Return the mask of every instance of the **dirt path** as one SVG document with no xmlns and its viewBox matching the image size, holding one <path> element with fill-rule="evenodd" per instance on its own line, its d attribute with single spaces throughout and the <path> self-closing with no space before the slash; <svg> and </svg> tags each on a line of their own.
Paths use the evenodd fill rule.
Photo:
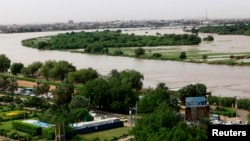
<svg viewBox="0 0 250 141">
<path fill-rule="evenodd" d="M 35 85 L 37 84 L 34 82 L 27 81 L 23 80 L 17 80 L 18 86 L 21 87 L 31 87 L 31 88 Z M 50 90 L 56 89 L 55 88 L 55 86 L 51 85 L 50 86 Z"/>
</svg>

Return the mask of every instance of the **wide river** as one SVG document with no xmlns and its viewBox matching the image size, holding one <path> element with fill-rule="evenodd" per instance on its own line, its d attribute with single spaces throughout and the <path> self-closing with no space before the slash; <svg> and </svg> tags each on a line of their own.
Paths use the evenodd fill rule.
<svg viewBox="0 0 250 141">
<path fill-rule="evenodd" d="M 0 54 L 4 54 L 14 62 L 20 62 L 27 66 L 35 61 L 39 61 L 43 62 L 47 60 L 65 60 L 71 63 L 79 69 L 91 67 L 97 70 L 100 74 L 107 75 L 112 69 L 116 69 L 119 71 L 126 69 L 133 69 L 140 72 L 144 75 L 144 88 L 150 87 L 154 88 L 158 83 L 163 82 L 171 89 L 180 88 L 189 84 L 202 83 L 206 85 L 209 91 L 211 91 L 213 95 L 246 97 L 250 98 L 250 67 L 245 67 L 218 65 L 196 64 L 191 63 L 170 61 L 147 60 L 123 57 L 104 56 L 73 53 L 62 51 L 42 51 L 22 46 L 21 44 L 21 40 L 40 36 L 54 35 L 62 32 L 38 32 L 34 33 L 1 34 L 0 35 Z M 250 51 L 250 37 L 242 36 L 230 36 L 214 35 L 215 41 L 208 43 L 201 43 L 200 45 L 192 46 L 181 46 L 180 48 L 184 50 L 202 50 L 206 51 L 210 50 L 216 52 L 239 52 Z M 183 33 L 181 29 L 176 29 L 162 28 L 164 29 L 146 30 L 137 29 L 122 31 L 127 33 L 144 34 L 156 34 L 157 32 L 162 34 L 171 33 L 179 34 Z M 200 36 L 207 36 L 204 34 L 200 34 Z"/>
</svg>

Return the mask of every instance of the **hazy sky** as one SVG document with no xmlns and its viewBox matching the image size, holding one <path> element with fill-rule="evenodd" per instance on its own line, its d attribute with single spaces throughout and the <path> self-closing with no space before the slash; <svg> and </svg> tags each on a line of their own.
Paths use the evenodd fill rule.
<svg viewBox="0 0 250 141">
<path fill-rule="evenodd" d="M 0 0 L 0 24 L 15 24 L 38 23 L 43 23 L 66 22 L 69 20 L 73 20 L 74 22 L 95 21 L 127 20 L 156 20 L 161 19 L 165 20 L 170 19 L 197 18 L 206 17 L 206 8 L 208 18 L 250 18 L 250 0 Z"/>
</svg>

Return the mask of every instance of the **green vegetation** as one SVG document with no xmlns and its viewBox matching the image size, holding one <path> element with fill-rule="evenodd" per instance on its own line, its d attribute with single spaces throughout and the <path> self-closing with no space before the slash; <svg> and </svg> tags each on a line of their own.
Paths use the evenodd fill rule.
<svg viewBox="0 0 250 141">
<path fill-rule="evenodd" d="M 13 121 L 12 123 L 12 127 L 17 130 L 24 131 L 22 132 L 30 133 L 32 135 L 41 135 L 42 131 L 42 128 L 36 125 L 34 125 L 26 123 L 19 121 Z"/>
<path fill-rule="evenodd" d="M 96 53 L 107 54 L 109 53 L 108 48 L 112 48 L 117 47 L 115 48 L 126 47 L 142 47 L 149 46 L 147 47 L 158 46 L 162 46 L 185 45 L 195 45 L 200 44 L 201 40 L 198 36 L 194 35 L 185 34 L 181 35 L 171 34 L 167 34 L 154 36 L 150 35 L 146 36 L 131 34 L 122 34 L 120 29 L 116 31 L 104 30 L 106 31 L 87 32 L 81 31 L 83 32 L 74 32 L 63 34 L 59 34 L 55 36 L 48 37 L 23 40 L 22 43 L 25 46 L 41 49 L 59 50 L 66 49 L 84 49 L 84 52 L 89 53 Z"/>
<path fill-rule="evenodd" d="M 245 35 L 250 36 L 250 26 L 249 24 L 245 24 L 241 23 L 243 24 L 228 25 L 220 26 L 211 26 L 201 27 L 199 28 L 199 32 L 206 33 L 216 33 L 222 35 Z"/>
<path fill-rule="evenodd" d="M 222 116 L 232 117 L 236 117 L 236 110 L 235 110 L 231 108 L 223 107 L 218 107 L 215 109 L 210 111 L 211 114 L 224 115 Z"/>
<path fill-rule="evenodd" d="M 139 99 L 138 108 L 138 112 L 143 114 L 136 121 L 135 127 L 133 128 L 131 132 L 135 137 L 137 141 L 154 140 L 171 140 L 182 141 L 186 140 L 195 141 L 207 141 L 206 128 L 206 124 L 201 124 L 197 129 L 197 126 L 189 125 L 182 121 L 181 116 L 179 112 L 180 105 L 179 101 L 180 97 L 181 99 L 180 94 L 182 97 L 191 96 L 191 91 L 193 96 L 205 95 L 202 92 L 207 89 L 203 85 L 199 84 L 187 86 L 178 92 L 176 93 L 168 90 L 164 83 L 160 83 L 157 88 L 149 90 L 143 94 L 143 98 Z M 184 134 L 188 132 L 189 134 Z M 196 94 L 194 91 L 197 91 Z"/>
<path fill-rule="evenodd" d="M 208 35 L 208 36 L 203 38 L 203 41 L 213 41 L 214 39 L 214 37 L 210 35 Z"/>
<path fill-rule="evenodd" d="M 40 49 L 63 50 L 70 51 L 76 53 L 89 53 L 110 55 L 117 56 L 135 57 L 143 59 L 169 60 L 178 61 L 186 61 L 196 63 L 204 63 L 221 65 L 242 66 L 250 66 L 250 63 L 246 61 L 242 61 L 237 54 L 241 54 L 240 56 L 245 58 L 249 58 L 249 52 L 235 53 L 219 53 L 215 56 L 213 55 L 214 53 L 210 51 L 188 50 L 183 51 L 177 46 L 182 45 L 196 45 L 200 43 L 201 39 L 197 36 L 199 32 L 208 33 L 214 33 L 230 35 L 234 34 L 241 35 L 250 35 L 250 26 L 242 23 L 242 24 L 231 25 L 217 26 L 211 26 L 201 27 L 197 29 L 193 27 L 191 30 L 186 30 L 192 34 L 184 34 L 180 35 L 172 34 L 166 34 L 162 35 L 158 32 L 155 36 L 149 35 L 122 34 L 121 30 L 113 31 L 108 30 L 91 32 L 74 32 L 62 34 L 59 34 L 55 36 L 51 36 L 41 37 L 23 40 L 22 43 L 24 46 L 36 48 Z M 209 35 L 203 38 L 203 41 L 213 41 L 215 37 Z M 235 55 L 235 58 L 231 58 L 232 55 Z M 158 48 L 163 45 L 165 47 Z"/>
</svg>

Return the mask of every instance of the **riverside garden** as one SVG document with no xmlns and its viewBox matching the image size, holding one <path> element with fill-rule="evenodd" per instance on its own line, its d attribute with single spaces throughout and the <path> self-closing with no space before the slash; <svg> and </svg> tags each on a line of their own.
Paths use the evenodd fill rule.
<svg viewBox="0 0 250 141">
<path fill-rule="evenodd" d="M 0 115 L 1 115 L 0 134 L 6 137 L 22 141 L 39 140 L 53 140 L 57 137 L 68 140 L 115 140 L 130 135 L 134 136 L 136 140 L 143 141 L 148 138 L 158 140 L 161 133 L 164 138 L 170 139 L 176 136 L 176 132 L 192 132 L 191 136 L 187 138 L 193 141 L 205 141 L 207 137 L 206 131 L 206 127 L 209 123 L 209 117 L 203 119 L 200 126 L 188 126 L 183 120 L 180 105 L 183 105 L 186 96 L 205 96 L 209 104 L 218 103 L 217 109 L 210 109 L 210 114 L 218 114 L 230 117 L 238 116 L 234 107 L 236 101 L 236 97 L 219 97 L 208 95 L 205 84 L 191 84 L 184 87 L 177 91 L 172 91 L 163 83 L 159 83 L 156 88 L 142 89 L 143 83 L 142 84 L 143 76 L 141 73 L 134 70 L 129 70 L 118 71 L 114 69 L 106 76 L 100 75 L 97 71 L 92 68 L 84 68 L 76 70 L 74 66 L 66 61 L 55 61 L 49 60 L 44 63 L 39 62 L 35 62 L 27 66 L 23 66 L 22 63 L 13 63 L 4 55 L 0 55 L 1 72 L 0 79 L 1 96 L 0 99 L 1 104 Z M 97 132 L 104 133 L 89 137 L 92 134 L 76 134 L 70 125 L 79 121 L 84 122 L 89 121 L 94 119 L 88 112 L 93 108 L 103 111 L 121 114 L 128 116 L 127 112 L 131 109 L 133 114 L 138 113 L 136 123 L 132 129 L 125 127 L 116 129 L 112 129 L 110 136 L 104 136 L 107 131 Z M 33 88 L 34 96 L 21 95 L 16 93 L 19 88 L 26 88 L 17 82 L 20 80 L 30 81 L 34 83 Z M 36 120 L 53 125 L 53 128 L 42 128 L 32 124 L 24 123 L 23 120 Z M 250 99 L 237 99 L 237 106 L 241 109 L 250 110 Z M 41 95 L 49 95 L 53 95 L 53 98 L 42 98 Z M 188 140 L 184 134 L 180 140 Z M 8 74 L 7 68 L 11 68 Z M 150 130 L 142 130 L 146 128 Z M 61 128 L 61 132 L 57 131 Z M 136 106 L 137 111 L 134 111 Z"/>
<path fill-rule="evenodd" d="M 75 66 L 66 61 L 62 60 L 58 61 L 50 60 L 45 61 L 44 63 L 37 61 L 25 66 L 21 62 L 13 63 L 6 55 L 0 54 L 0 85 L 1 95 L 0 100 L 1 104 L 0 113 L 0 135 L 17 140 L 23 141 L 40 140 L 93 140 L 97 141 L 102 140 L 115 140 L 130 135 L 134 136 L 134 140 L 138 141 L 153 140 L 161 140 L 161 139 L 181 141 L 207 141 L 206 127 L 209 123 L 209 117 L 202 119 L 200 126 L 192 125 L 188 125 L 183 119 L 181 112 L 181 105 L 183 105 L 186 97 L 191 96 L 205 96 L 208 104 L 213 106 L 215 102 L 218 106 L 214 109 L 210 109 L 210 114 L 217 114 L 232 117 L 238 116 L 235 107 L 237 101 L 237 108 L 246 110 L 250 109 L 250 99 L 238 99 L 235 97 L 219 97 L 207 94 L 207 87 L 203 84 L 190 84 L 176 91 L 170 90 L 165 83 L 159 83 L 156 88 L 143 89 L 143 74 L 134 70 L 129 69 L 120 71 L 113 69 L 109 74 L 104 76 L 99 74 L 98 71 L 92 68 L 82 68 L 77 70 Z M 181 45 L 191 45 L 198 44 L 202 41 L 196 34 L 174 35 L 139 36 L 133 35 L 121 34 L 121 31 L 111 31 L 107 30 L 102 32 L 98 31 L 93 33 L 85 32 L 60 34 L 56 36 L 44 37 L 33 39 L 23 40 L 23 45 L 40 49 L 59 49 L 82 53 L 90 53 L 112 55 L 120 55 L 143 58 L 146 57 L 163 60 L 167 59 L 171 60 L 171 56 L 177 60 L 184 61 L 191 56 L 185 52 L 176 52 L 170 55 L 155 52 L 150 49 L 146 51 L 142 46 Z M 109 138 L 103 134 L 90 137 L 86 134 L 76 134 L 70 125 L 77 122 L 84 122 L 93 120 L 93 117 L 89 113 L 91 109 L 96 109 L 107 112 L 122 114 L 128 116 L 128 111 L 132 111 L 133 114 L 138 114 L 135 125 L 130 129 L 124 127 L 117 129 L 112 129 Z M 22 80 L 33 82 L 33 92 L 34 96 L 25 96 L 17 93 L 19 88 L 26 88 L 17 81 Z M 21 122 L 26 119 L 33 120 L 38 120 L 53 125 L 53 128 L 42 128 L 35 125 Z M 248 123 L 250 123 L 250 115 L 248 115 Z M 48 99 L 48 95 L 54 96 Z M 40 97 L 42 94 L 45 98 Z M 186 135 L 187 132 L 191 134 Z"/>
</svg>

